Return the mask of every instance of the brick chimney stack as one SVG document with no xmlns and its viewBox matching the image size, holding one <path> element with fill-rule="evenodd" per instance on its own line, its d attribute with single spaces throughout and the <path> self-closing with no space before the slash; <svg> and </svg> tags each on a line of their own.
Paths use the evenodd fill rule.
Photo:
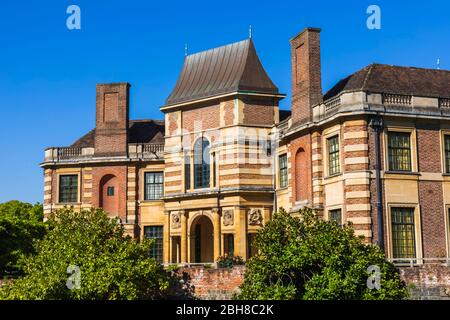
<svg viewBox="0 0 450 320">
<path fill-rule="evenodd" d="M 110 84 L 98 84 L 96 88 L 96 118 L 95 141 L 95 154 L 109 156 L 126 156 L 127 152 L 129 113 L 129 83 L 112 83 Z"/>
<path fill-rule="evenodd" d="M 321 74 L 320 51 L 320 29 L 316 28 L 306 28 L 301 32 L 290 40 L 291 48 L 292 76 L 292 119 L 293 123 L 297 123 L 309 120 L 312 115 L 312 107 L 322 102 Z"/>
</svg>

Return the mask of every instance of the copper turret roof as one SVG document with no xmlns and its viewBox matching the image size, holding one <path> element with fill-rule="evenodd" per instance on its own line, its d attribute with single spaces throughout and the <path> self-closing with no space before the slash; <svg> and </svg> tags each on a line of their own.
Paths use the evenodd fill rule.
<svg viewBox="0 0 450 320">
<path fill-rule="evenodd" d="M 242 41 L 190 55 L 186 56 L 183 67 L 174 89 L 166 101 L 166 106 L 198 100 L 240 91 L 270 94 L 278 94 L 278 89 L 271 80 L 265 71 L 256 52 L 252 39 L 248 39 Z"/>
</svg>

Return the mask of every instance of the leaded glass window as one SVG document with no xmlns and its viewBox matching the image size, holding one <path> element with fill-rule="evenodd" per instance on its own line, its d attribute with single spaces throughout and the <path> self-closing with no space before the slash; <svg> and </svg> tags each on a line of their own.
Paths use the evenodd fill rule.
<svg viewBox="0 0 450 320">
<path fill-rule="evenodd" d="M 145 175 L 145 200 L 157 200 L 162 198 L 163 194 L 163 172 L 146 172 Z"/>
<path fill-rule="evenodd" d="M 209 142 L 206 138 L 202 138 L 197 140 L 194 146 L 194 188 L 206 188 L 210 187 L 210 146 Z"/>
<path fill-rule="evenodd" d="M 391 213 L 392 235 L 393 258 L 416 258 L 415 229 L 414 212 L 414 208 L 399 207 L 397 208 L 391 208 Z"/>
<path fill-rule="evenodd" d="M 60 175 L 59 178 L 59 202 L 62 203 L 74 203 L 78 202 L 78 175 Z"/>
<path fill-rule="evenodd" d="M 190 162 L 191 158 L 187 155 L 185 155 L 184 160 L 184 169 L 185 187 L 186 191 L 189 191 L 191 187 L 191 176 L 190 178 L 191 172 L 191 167 Z"/>
<path fill-rule="evenodd" d="M 450 135 L 445 135 L 444 138 L 444 144 L 445 162 L 445 167 L 446 173 L 450 173 Z"/>
<path fill-rule="evenodd" d="M 342 213 L 341 209 L 334 209 L 329 211 L 329 220 L 335 222 L 340 228 L 342 225 Z"/>
<path fill-rule="evenodd" d="M 163 226 L 145 226 L 144 229 L 144 237 L 148 239 L 154 239 L 154 242 L 152 247 L 150 251 L 150 257 L 155 259 L 157 262 L 162 263 L 163 261 Z"/>
<path fill-rule="evenodd" d="M 279 178 L 280 188 L 284 188 L 288 186 L 288 173 L 287 158 L 287 154 L 284 154 L 279 156 Z"/>
<path fill-rule="evenodd" d="M 340 164 L 339 143 L 339 135 L 338 137 L 337 135 L 327 139 L 328 159 L 328 175 L 332 175 L 340 173 Z"/>
<path fill-rule="evenodd" d="M 394 171 L 411 171 L 411 154 L 410 133 L 406 132 L 388 132 L 388 148 L 389 166 L 389 170 Z"/>
</svg>

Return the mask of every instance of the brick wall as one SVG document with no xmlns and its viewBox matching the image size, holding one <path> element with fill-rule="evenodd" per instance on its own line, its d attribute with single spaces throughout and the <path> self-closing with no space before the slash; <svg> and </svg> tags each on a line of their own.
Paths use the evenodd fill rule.
<svg viewBox="0 0 450 320">
<path fill-rule="evenodd" d="M 445 220 L 443 204 L 443 196 L 442 185 L 440 182 L 426 181 L 419 181 L 419 195 L 421 219 L 422 234 L 423 252 L 425 258 L 446 257 L 446 249 Z"/>
<path fill-rule="evenodd" d="M 289 160 L 291 165 L 292 195 L 291 203 L 295 204 L 295 202 L 307 200 L 312 205 L 311 172 L 311 134 L 307 134 L 291 140 L 289 147 L 291 157 Z"/>
<path fill-rule="evenodd" d="M 193 292 L 194 297 L 205 300 L 226 299 L 231 299 L 234 293 L 238 292 L 238 288 L 244 280 L 245 266 L 235 266 L 234 268 L 218 269 L 208 269 L 201 267 L 182 268 L 178 270 L 178 274 L 183 275 L 187 281 L 186 286 L 190 288 Z M 427 264 L 427 265 L 408 267 L 399 267 L 400 276 L 407 286 L 410 293 L 410 299 L 450 299 L 450 267 L 437 264 Z"/>
<path fill-rule="evenodd" d="M 182 273 L 187 280 L 187 285 L 193 289 L 193 295 L 197 298 L 204 300 L 216 300 L 223 299 L 227 300 L 232 298 L 233 294 L 237 292 L 238 288 L 244 280 L 245 266 L 237 266 L 230 268 L 209 269 L 202 267 L 198 267 L 182 268 L 178 270 L 178 274 L 182 275 Z"/>
<path fill-rule="evenodd" d="M 274 99 L 262 99 L 248 98 L 246 97 L 242 99 L 244 103 L 243 110 L 243 124 L 262 125 L 270 125 L 274 124 L 274 108 L 277 104 Z"/>
<path fill-rule="evenodd" d="M 124 223 L 126 219 L 126 211 L 127 189 L 127 166 L 121 165 L 112 165 L 105 167 L 92 167 L 92 203 L 93 207 L 100 207 L 100 186 L 102 178 L 108 175 L 114 175 L 117 179 L 117 189 L 119 189 L 114 191 L 118 196 L 118 211 L 119 217 Z"/>
<path fill-rule="evenodd" d="M 220 125 L 220 108 L 218 104 L 214 105 L 200 107 L 195 109 L 187 110 L 182 112 L 182 127 L 184 131 L 190 132 L 208 129 L 214 128 L 218 128 Z"/>
<path fill-rule="evenodd" d="M 322 99 L 321 76 L 320 47 L 320 30 L 316 29 L 308 28 L 295 37 L 291 41 L 292 84 L 292 119 L 294 123 L 309 119 L 312 106 L 319 104 Z"/>
<path fill-rule="evenodd" d="M 411 267 L 403 267 L 399 268 L 401 277 L 408 287 L 410 294 L 410 299 L 422 299 L 420 300 L 435 299 L 450 300 L 450 267 L 436 264 L 429 264 L 431 265 L 426 265 Z"/>
<path fill-rule="evenodd" d="M 129 111 L 129 89 L 130 85 L 127 83 L 115 83 L 113 84 L 101 84 L 97 85 L 96 104 L 96 117 L 95 150 L 96 155 L 127 155 Z"/>
<path fill-rule="evenodd" d="M 418 167 L 420 172 L 434 172 L 438 173 L 442 172 L 441 169 L 441 164 L 440 157 L 441 153 L 440 140 L 440 133 L 438 129 L 430 127 L 424 126 L 418 126 L 417 131 L 417 135 Z"/>
</svg>

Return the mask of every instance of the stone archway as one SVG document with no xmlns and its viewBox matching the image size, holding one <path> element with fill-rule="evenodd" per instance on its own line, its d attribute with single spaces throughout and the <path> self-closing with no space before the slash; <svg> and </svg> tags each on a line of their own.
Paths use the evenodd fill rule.
<svg viewBox="0 0 450 320">
<path fill-rule="evenodd" d="M 118 179 L 115 175 L 111 174 L 107 174 L 101 178 L 99 186 L 99 206 L 110 215 L 118 216 L 119 212 L 119 196 L 118 183 Z"/>
<path fill-rule="evenodd" d="M 196 217 L 192 223 L 190 229 L 190 257 L 191 263 L 214 263 L 214 229 L 213 224 L 211 220 L 207 215 L 201 215 Z"/>
</svg>

